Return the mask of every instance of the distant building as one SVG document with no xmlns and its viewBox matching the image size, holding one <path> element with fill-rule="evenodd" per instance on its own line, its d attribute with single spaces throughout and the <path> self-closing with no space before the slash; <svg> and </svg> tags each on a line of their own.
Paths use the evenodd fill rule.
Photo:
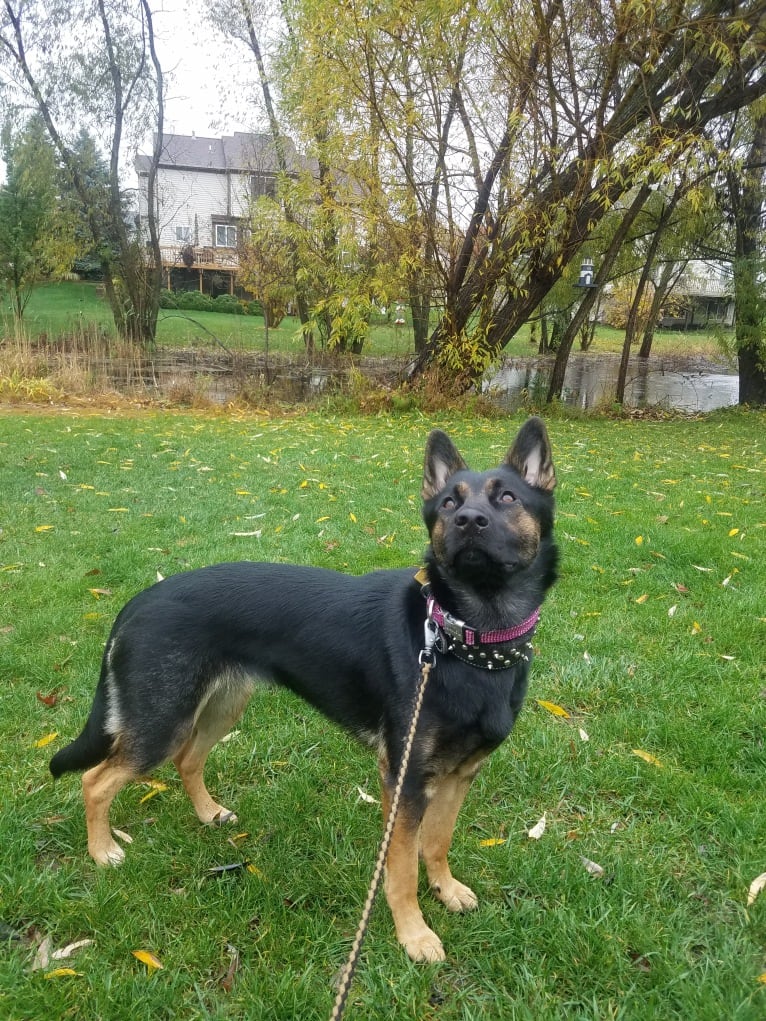
<svg viewBox="0 0 766 1021">
<path fill-rule="evenodd" d="M 238 250 L 250 200 L 265 195 L 275 196 L 279 169 L 272 138 L 269 134 L 236 132 L 231 136 L 216 138 L 169 134 L 163 136 L 162 152 L 157 175 L 157 217 L 166 287 L 177 289 L 198 289 L 210 294 L 233 293 L 239 263 Z M 139 217 L 145 219 L 148 208 L 148 183 L 149 157 L 141 155 L 134 162 L 138 176 Z M 298 160 L 291 142 L 286 140 L 288 166 L 297 170 Z"/>
<path fill-rule="evenodd" d="M 661 311 L 660 326 L 664 328 L 687 330 L 704 327 L 714 324 L 731 327 L 734 322 L 733 280 L 720 264 L 694 260 L 689 262 L 672 291 L 665 306 Z"/>
</svg>

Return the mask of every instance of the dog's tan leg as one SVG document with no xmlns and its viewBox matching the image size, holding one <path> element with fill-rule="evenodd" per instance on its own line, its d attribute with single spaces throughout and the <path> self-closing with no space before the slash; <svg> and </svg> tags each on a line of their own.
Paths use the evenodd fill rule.
<svg viewBox="0 0 766 1021">
<path fill-rule="evenodd" d="M 417 896 L 419 860 L 418 849 L 420 818 L 414 818 L 404 802 L 400 802 L 400 807 L 394 827 L 388 854 L 385 879 L 386 897 L 393 917 L 397 937 L 413 961 L 426 962 L 436 962 L 446 959 L 441 939 L 427 926 L 420 909 Z M 383 817 L 385 822 L 388 818 L 390 806 L 390 794 L 384 775 L 384 768 L 381 763 Z"/>
<path fill-rule="evenodd" d="M 457 817 L 474 774 L 474 770 L 467 775 L 460 772 L 451 773 L 439 779 L 425 813 L 421 827 L 421 849 L 431 887 L 438 898 L 451 911 L 463 911 L 477 908 L 477 897 L 470 888 L 456 880 L 452 875 L 447 858 Z"/>
<path fill-rule="evenodd" d="M 110 807 L 117 793 L 128 783 L 136 778 L 136 771 L 117 760 L 107 759 L 84 773 L 82 779 L 83 792 L 85 804 L 89 854 L 100 865 L 120 865 L 124 859 L 126 853 L 112 837 L 109 818 Z"/>
<path fill-rule="evenodd" d="M 204 767 L 210 751 L 217 742 L 227 733 L 240 717 L 247 703 L 252 689 L 248 688 L 226 696 L 217 696 L 210 700 L 198 718 L 191 735 L 175 756 L 173 760 L 199 819 L 203 824 L 236 822 L 238 816 L 214 800 L 207 789 L 204 779 Z"/>
</svg>

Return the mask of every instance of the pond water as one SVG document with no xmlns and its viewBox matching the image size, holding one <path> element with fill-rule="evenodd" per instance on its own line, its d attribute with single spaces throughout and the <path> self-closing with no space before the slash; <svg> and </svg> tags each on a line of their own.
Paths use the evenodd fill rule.
<svg viewBox="0 0 766 1021">
<path fill-rule="evenodd" d="M 252 354 L 228 358 L 206 352 L 159 352 L 145 363 L 110 361 L 106 372 L 117 389 L 145 388 L 171 395 L 196 394 L 221 404 L 233 399 L 244 387 L 249 390 L 267 387 L 272 394 L 288 402 L 300 402 L 348 386 L 349 367 L 336 361 L 325 365 L 312 365 L 286 360 L 266 364 L 262 356 Z M 624 404 L 633 407 L 659 407 L 691 413 L 706 412 L 737 403 L 739 377 L 724 366 L 692 359 L 675 357 L 630 360 Z M 614 396 L 619 365 L 619 356 L 574 353 L 569 359 L 561 401 L 585 409 L 610 403 Z M 536 402 L 544 401 L 554 358 L 510 358 L 482 387 L 501 406 L 512 411 L 529 396 Z M 398 366 L 384 359 L 367 359 L 358 368 L 367 377 L 387 385 L 395 384 Z"/>
<path fill-rule="evenodd" d="M 705 412 L 736 404 L 738 397 L 738 375 L 725 367 L 691 359 L 645 359 L 633 358 L 629 364 L 624 404 L 633 407 L 660 407 L 692 413 Z M 563 403 L 585 409 L 614 400 L 619 366 L 619 356 L 574 354 L 569 359 L 562 396 Z M 514 408 L 527 394 L 544 399 L 552 370 L 553 359 L 510 359 L 485 385 L 485 391 L 491 391 L 495 399 L 505 407 Z"/>
</svg>

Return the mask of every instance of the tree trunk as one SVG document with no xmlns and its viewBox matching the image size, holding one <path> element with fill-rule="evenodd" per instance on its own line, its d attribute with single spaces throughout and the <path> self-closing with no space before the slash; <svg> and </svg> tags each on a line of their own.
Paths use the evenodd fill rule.
<svg viewBox="0 0 766 1021">
<path fill-rule="evenodd" d="M 619 404 L 623 404 L 630 354 L 630 350 L 636 336 L 641 304 L 649 281 L 659 245 L 664 231 L 671 218 L 681 193 L 676 189 L 671 199 L 663 208 L 649 246 L 631 307 L 629 311 L 616 386 L 615 401 Z"/>
<path fill-rule="evenodd" d="M 595 303 L 598 295 L 598 290 L 607 281 L 613 265 L 629 232 L 651 191 L 649 184 L 644 184 L 637 191 L 630 206 L 623 217 L 609 244 L 593 282 L 593 287 L 587 291 L 585 296 L 566 330 L 557 354 L 546 400 L 550 402 L 561 396 L 568 360 L 575 336 Z"/>
<path fill-rule="evenodd" d="M 287 175 L 289 171 L 284 137 L 281 131 L 271 93 L 270 84 L 253 18 L 250 3 L 239 2 L 247 29 L 249 46 L 255 58 L 263 97 L 279 170 L 281 174 Z M 303 327 L 303 337 L 307 352 L 314 353 L 314 340 L 313 331 L 307 326 L 310 316 L 309 302 L 303 277 L 297 244 L 291 239 L 290 244 L 290 260 L 299 319 Z M 286 201 L 284 205 L 284 213 L 286 221 L 291 224 L 296 224 L 298 220 L 290 202 Z"/>
<path fill-rule="evenodd" d="M 729 182 L 735 221 L 736 255 L 734 271 L 735 321 L 739 374 L 739 404 L 766 405 L 766 345 L 764 341 L 764 317 L 761 293 L 759 246 L 761 231 L 760 223 L 763 200 L 763 184 L 766 177 L 766 113 L 762 113 L 755 121 L 753 140 L 744 174 L 739 181 L 732 172 L 729 176 Z"/>
<path fill-rule="evenodd" d="M 642 359 L 648 359 L 651 351 L 656 325 L 662 305 L 688 263 L 684 261 L 678 270 L 672 262 L 664 264 L 660 274 L 660 279 L 656 283 L 647 323 L 644 332 L 640 349 L 637 356 Z"/>
</svg>

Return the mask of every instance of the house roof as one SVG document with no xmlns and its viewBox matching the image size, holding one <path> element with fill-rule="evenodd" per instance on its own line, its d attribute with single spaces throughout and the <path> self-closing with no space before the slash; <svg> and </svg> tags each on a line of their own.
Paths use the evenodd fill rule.
<svg viewBox="0 0 766 1021">
<path fill-rule="evenodd" d="M 220 172 L 226 171 L 276 173 L 279 167 L 272 136 L 266 133 L 235 132 L 232 136 L 217 138 L 190 135 L 164 134 L 160 161 L 160 167 L 174 167 L 186 169 L 202 169 Z M 298 162 L 293 143 L 285 137 L 284 141 L 289 170 L 297 169 Z M 139 174 L 148 172 L 149 156 L 139 155 L 136 159 L 135 167 Z"/>
</svg>

